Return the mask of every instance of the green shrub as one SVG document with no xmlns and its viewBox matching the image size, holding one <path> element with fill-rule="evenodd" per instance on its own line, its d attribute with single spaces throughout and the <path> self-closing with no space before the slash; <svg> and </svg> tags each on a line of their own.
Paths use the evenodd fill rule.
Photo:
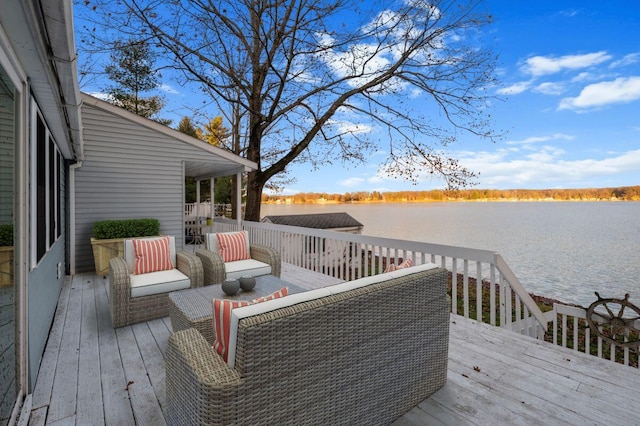
<svg viewBox="0 0 640 426">
<path fill-rule="evenodd" d="M 109 220 L 95 221 L 93 228 L 93 237 L 96 239 L 107 239 L 126 238 L 148 236 L 154 236 L 159 235 L 160 224 L 158 219 L 154 219 L 145 218 L 141 219 Z"/>
<path fill-rule="evenodd" d="M 13 224 L 0 224 L 0 246 L 12 246 L 14 245 L 13 238 Z"/>
</svg>

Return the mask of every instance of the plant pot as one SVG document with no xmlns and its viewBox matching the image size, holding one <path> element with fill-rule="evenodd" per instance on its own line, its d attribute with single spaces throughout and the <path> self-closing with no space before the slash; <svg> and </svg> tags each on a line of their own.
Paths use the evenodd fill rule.
<svg viewBox="0 0 640 426">
<path fill-rule="evenodd" d="M 118 257 L 124 257 L 124 238 L 114 239 L 99 239 L 91 238 L 91 243 L 93 252 L 96 275 L 100 275 L 104 276 L 109 274 L 109 263 L 111 258 Z"/>
<path fill-rule="evenodd" d="M 14 250 L 13 246 L 2 246 L 0 249 L 0 287 L 11 287 L 14 283 Z"/>
</svg>

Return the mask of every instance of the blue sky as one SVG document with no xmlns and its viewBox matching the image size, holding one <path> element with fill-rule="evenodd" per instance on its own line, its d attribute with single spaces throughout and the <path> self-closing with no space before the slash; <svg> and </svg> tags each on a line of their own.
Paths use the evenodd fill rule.
<svg viewBox="0 0 640 426">
<path fill-rule="evenodd" d="M 540 1 L 534 2 L 487 0 L 486 4 L 496 20 L 486 30 L 486 39 L 499 57 L 497 73 L 501 85 L 491 89 L 503 99 L 491 104 L 495 130 L 505 131 L 505 136 L 495 143 L 464 134 L 457 143 L 448 147 L 448 152 L 465 166 L 480 173 L 477 188 L 509 189 L 578 188 L 640 185 L 640 2 L 635 0 L 619 1 Z M 297 182 L 286 188 L 285 193 L 423 190 L 443 188 L 443 182 L 436 180 L 421 180 L 417 185 L 383 176 L 377 169 L 388 153 L 381 149 L 369 157 L 367 164 L 345 167 L 339 164 L 313 171 L 309 165 L 295 165 L 291 171 Z M 195 93 L 165 78 L 162 93 L 168 103 L 162 115 L 177 120 L 190 113 Z M 96 87 L 81 87 L 85 92 L 97 91 Z"/>
</svg>

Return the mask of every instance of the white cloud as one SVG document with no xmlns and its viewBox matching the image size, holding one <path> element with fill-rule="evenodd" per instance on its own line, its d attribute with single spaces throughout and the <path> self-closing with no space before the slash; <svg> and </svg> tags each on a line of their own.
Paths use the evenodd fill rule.
<svg viewBox="0 0 640 426">
<path fill-rule="evenodd" d="M 534 87 L 534 91 L 544 94 L 549 95 L 558 95 L 565 91 L 564 85 L 560 83 L 550 82 L 540 83 L 535 89 Z"/>
<path fill-rule="evenodd" d="M 526 138 L 522 140 L 514 140 L 505 142 L 508 145 L 526 145 L 557 140 L 570 140 L 574 139 L 574 136 L 561 133 L 551 134 L 553 135 L 539 136 L 534 136 Z"/>
<path fill-rule="evenodd" d="M 171 94 L 179 94 L 180 92 L 172 87 L 171 85 L 165 84 L 161 84 L 159 87 L 160 90 Z"/>
<path fill-rule="evenodd" d="M 575 9 L 566 9 L 559 12 L 557 12 L 561 15 L 567 17 L 573 17 L 578 15 L 579 14 L 579 10 Z"/>
<path fill-rule="evenodd" d="M 535 76 L 539 76 L 557 73 L 566 69 L 577 69 L 586 68 L 603 63 L 611 59 L 612 56 L 603 51 L 580 55 L 567 55 L 559 57 L 547 56 L 536 56 L 528 58 L 522 68 L 525 73 Z"/>
<path fill-rule="evenodd" d="M 87 92 L 89 95 L 104 101 L 110 102 L 112 99 L 111 95 L 108 94 L 103 92 Z"/>
<path fill-rule="evenodd" d="M 359 186 L 360 185 L 365 182 L 365 179 L 356 177 L 351 177 L 353 178 L 348 178 L 340 182 L 340 185 L 350 188 Z"/>
<path fill-rule="evenodd" d="M 559 109 L 582 109 L 595 108 L 617 103 L 628 103 L 640 99 L 640 76 L 621 78 L 611 81 L 597 83 L 586 86 L 577 97 L 573 97 L 565 98 L 560 102 Z"/>
<path fill-rule="evenodd" d="M 592 73 L 586 72 L 582 72 L 570 80 L 573 82 L 577 82 L 592 81 L 596 79 L 594 75 Z"/>
<path fill-rule="evenodd" d="M 622 59 L 612 62 L 609 67 L 612 68 L 617 68 L 629 65 L 636 63 L 640 60 L 640 53 L 632 53 L 624 56 Z"/>
<path fill-rule="evenodd" d="M 334 121 L 330 124 L 336 125 L 339 133 L 343 134 L 347 133 L 354 134 L 368 133 L 372 132 L 373 128 L 371 125 L 362 123 L 354 123 L 346 121 Z"/>
<path fill-rule="evenodd" d="M 498 94 L 507 95 L 514 95 L 522 93 L 527 90 L 531 86 L 531 82 L 519 82 L 507 87 L 497 90 Z"/>
<path fill-rule="evenodd" d="M 542 188 L 546 186 L 570 187 L 600 178 L 633 173 L 640 168 L 640 149 L 599 159 L 590 159 L 568 160 L 563 159 L 564 151 L 548 147 L 543 147 L 540 151 L 523 157 L 515 158 L 506 150 L 499 150 L 495 152 L 478 152 L 457 154 L 461 164 L 473 170 L 481 172 L 479 187 L 488 188 L 524 188 L 529 187 Z"/>
</svg>

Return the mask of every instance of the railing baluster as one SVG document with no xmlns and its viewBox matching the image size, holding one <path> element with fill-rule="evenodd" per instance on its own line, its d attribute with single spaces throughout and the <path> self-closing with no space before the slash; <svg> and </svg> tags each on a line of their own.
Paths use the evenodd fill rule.
<svg viewBox="0 0 640 426">
<path fill-rule="evenodd" d="M 558 343 L 557 337 L 558 324 L 557 317 L 558 317 L 556 304 L 554 302 L 553 314 L 553 318 L 552 322 L 553 326 L 553 342 L 556 346 Z"/>
<path fill-rule="evenodd" d="M 494 326 L 496 325 L 496 320 L 495 291 L 495 287 L 496 283 L 495 278 L 495 268 L 493 264 L 490 267 L 490 324 Z"/>
<path fill-rule="evenodd" d="M 501 274 L 501 283 L 504 287 L 503 291 L 505 296 L 504 302 L 505 310 L 505 324 L 508 329 L 512 330 L 513 318 L 513 312 L 511 292 L 511 287 L 507 285 L 504 285 L 504 278 Z"/>
<path fill-rule="evenodd" d="M 499 311 L 500 325 L 504 328 L 506 324 L 506 293 L 505 289 L 504 280 L 502 274 L 498 274 L 499 286 Z"/>
<path fill-rule="evenodd" d="M 452 278 L 452 288 L 451 292 L 452 306 L 452 313 L 457 314 L 458 311 L 457 306 L 457 285 L 458 281 L 457 272 L 457 259 L 453 257 L 452 262 L 451 270 Z"/>
<path fill-rule="evenodd" d="M 477 313 L 476 318 L 479 322 L 483 320 L 483 299 L 482 294 L 483 296 L 482 285 L 483 280 L 482 271 L 482 263 L 478 261 L 476 263 L 476 309 Z"/>
<path fill-rule="evenodd" d="M 563 347 L 567 347 L 567 315 L 563 314 L 562 317 L 562 345 Z"/>
<path fill-rule="evenodd" d="M 573 338 L 574 350 L 578 351 L 579 349 L 579 338 L 578 317 L 574 316 L 573 319 Z"/>
<path fill-rule="evenodd" d="M 522 322 L 522 316 L 520 300 L 519 296 L 516 294 L 514 295 L 515 303 L 515 307 L 514 311 L 515 319 L 516 324 L 521 324 Z"/>
<path fill-rule="evenodd" d="M 463 264 L 463 289 L 464 311 L 464 315 L 467 319 L 469 316 L 469 290 L 468 286 L 469 282 L 469 269 L 468 271 L 469 264 L 467 259 L 464 259 Z"/>
<path fill-rule="evenodd" d="M 587 327 L 585 329 L 585 351 L 583 351 L 587 354 L 591 354 L 591 340 L 590 329 L 591 328 Z"/>
</svg>

